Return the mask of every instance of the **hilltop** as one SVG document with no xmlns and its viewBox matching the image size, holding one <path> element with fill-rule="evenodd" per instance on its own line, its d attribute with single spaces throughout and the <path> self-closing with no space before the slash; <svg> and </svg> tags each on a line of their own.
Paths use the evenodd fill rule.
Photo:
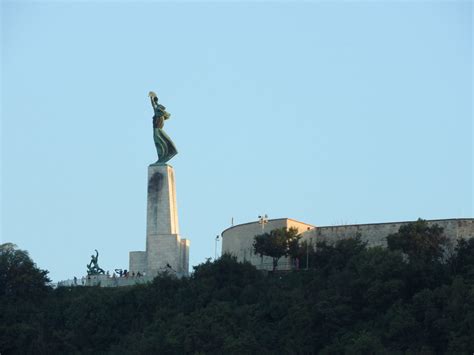
<svg viewBox="0 0 474 355">
<path fill-rule="evenodd" d="M 37 268 L 25 252 L 3 244 L 0 255 L 0 350 L 2 354 L 23 353 L 45 354 L 94 353 L 114 354 L 251 353 L 282 353 L 363 354 L 391 352 L 396 353 L 469 353 L 474 347 L 474 239 L 463 240 L 447 255 L 441 243 L 433 243 L 431 229 L 426 234 L 407 240 L 402 233 L 391 236 L 388 248 L 370 247 L 358 238 L 343 239 L 334 244 L 320 243 L 311 254 L 310 268 L 306 270 L 263 272 L 248 263 L 240 263 L 229 255 L 198 265 L 189 278 L 177 279 L 167 274 L 161 275 L 149 284 L 118 288 L 80 287 L 62 287 L 55 289 L 48 286 L 47 272 Z"/>
</svg>

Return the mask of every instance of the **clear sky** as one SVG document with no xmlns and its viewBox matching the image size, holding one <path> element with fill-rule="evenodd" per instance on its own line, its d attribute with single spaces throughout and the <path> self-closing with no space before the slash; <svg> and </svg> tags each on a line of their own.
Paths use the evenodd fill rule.
<svg viewBox="0 0 474 355">
<path fill-rule="evenodd" d="M 264 212 L 271 218 L 289 217 L 315 225 L 328 225 L 473 216 L 472 1 L 312 2 L 151 2 L 111 1 L 45 2 L 3 1 L 1 8 L 1 242 L 12 242 L 29 252 L 40 268 L 48 269 L 54 281 L 83 275 L 94 249 L 100 251 L 99 264 L 105 269 L 128 268 L 128 251 L 145 249 L 147 166 L 156 160 L 151 123 L 153 112 L 146 93 L 153 89 L 172 116 L 164 127 L 180 153 L 169 162 L 175 170 L 181 234 L 191 240 L 191 266 L 214 256 L 214 238 L 234 220 L 236 224 L 254 221 Z"/>
</svg>

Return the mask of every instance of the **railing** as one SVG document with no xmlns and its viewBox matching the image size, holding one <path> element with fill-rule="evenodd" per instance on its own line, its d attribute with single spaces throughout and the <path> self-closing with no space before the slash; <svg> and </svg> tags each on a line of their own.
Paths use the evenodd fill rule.
<svg viewBox="0 0 474 355">
<path fill-rule="evenodd" d="M 90 275 L 79 278 L 77 278 L 60 281 L 53 285 L 53 287 L 77 287 L 92 286 L 113 287 L 126 286 L 138 284 L 143 284 L 152 281 L 154 277 L 150 276 L 146 276 L 140 275 L 141 276 L 133 275 L 128 274 L 130 275 L 124 276 L 94 275 Z"/>
<path fill-rule="evenodd" d="M 56 288 L 57 287 L 70 287 L 81 286 L 85 286 L 86 282 L 86 278 L 81 278 L 79 279 L 73 279 L 63 280 L 56 283 L 53 283 L 52 286 Z"/>
<path fill-rule="evenodd" d="M 291 270 L 296 269 L 296 268 L 295 264 L 290 261 L 284 260 L 280 260 L 277 265 L 277 266 L 275 270 L 280 271 L 286 270 L 284 271 Z M 273 262 L 260 262 L 254 264 L 257 269 L 262 270 L 272 271 L 273 269 Z"/>
</svg>

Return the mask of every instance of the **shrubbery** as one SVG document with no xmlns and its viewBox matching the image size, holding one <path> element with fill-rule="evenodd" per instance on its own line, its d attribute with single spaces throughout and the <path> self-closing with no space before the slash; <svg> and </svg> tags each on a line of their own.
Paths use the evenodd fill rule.
<svg viewBox="0 0 474 355">
<path fill-rule="evenodd" d="M 389 248 L 368 248 L 359 238 L 342 240 L 333 245 L 322 243 L 309 253 L 309 270 L 263 274 L 247 263 L 240 263 L 226 254 L 218 260 L 198 265 L 189 279 L 178 280 L 165 275 L 146 285 L 110 289 L 91 287 L 59 288 L 54 290 L 47 287 L 46 274 L 31 263 L 28 268 L 19 270 L 14 283 L 5 274 L 5 259 L 11 257 L 2 250 L 0 256 L 0 350 L 1 354 L 20 353 L 48 354 L 87 353 L 130 354 L 235 353 L 319 353 L 326 354 L 417 353 L 472 353 L 474 346 L 474 239 L 460 242 L 452 253 L 447 256 L 441 230 L 428 228 L 423 221 L 419 221 L 389 238 Z M 22 271 L 30 275 L 23 280 L 33 280 L 30 296 L 24 294 L 25 285 L 20 282 Z"/>
</svg>

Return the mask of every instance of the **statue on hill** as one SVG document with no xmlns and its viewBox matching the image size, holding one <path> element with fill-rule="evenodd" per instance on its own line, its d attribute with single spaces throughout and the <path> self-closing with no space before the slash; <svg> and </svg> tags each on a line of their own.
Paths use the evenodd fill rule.
<svg viewBox="0 0 474 355">
<path fill-rule="evenodd" d="M 170 115 L 166 110 L 164 106 L 158 103 L 158 98 L 155 92 L 150 91 L 149 95 L 154 112 L 153 121 L 153 133 L 154 141 L 156 148 L 158 156 L 158 160 L 154 165 L 160 165 L 164 164 L 177 154 L 177 150 L 171 139 L 169 137 L 163 130 L 164 122 L 165 120 L 169 119 Z"/>
<path fill-rule="evenodd" d="M 96 275 L 103 274 L 106 272 L 101 268 L 99 267 L 98 262 L 98 258 L 99 254 L 97 250 L 95 250 L 96 254 L 95 256 L 93 255 L 91 255 L 91 260 L 89 264 L 87 264 L 87 270 L 88 268 L 87 274 L 90 275 Z"/>
</svg>

